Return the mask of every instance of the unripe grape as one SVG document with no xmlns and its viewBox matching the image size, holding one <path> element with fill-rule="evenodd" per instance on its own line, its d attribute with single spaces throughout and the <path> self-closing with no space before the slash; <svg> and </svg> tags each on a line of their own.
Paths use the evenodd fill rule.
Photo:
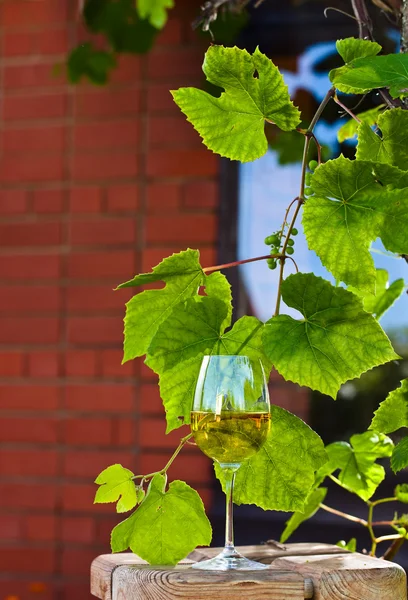
<svg viewBox="0 0 408 600">
<path fill-rule="evenodd" d="M 293 228 L 291 234 L 291 235 L 295 236 L 298 235 L 298 230 L 295 228 Z"/>
<path fill-rule="evenodd" d="M 289 247 L 286 248 L 286 252 L 288 255 L 292 255 L 294 253 L 294 249 L 293 248 L 289 246 Z"/>
<path fill-rule="evenodd" d="M 289 239 L 287 243 L 289 245 L 287 246 L 292 246 L 294 245 L 294 241 L 293 239 Z"/>
<path fill-rule="evenodd" d="M 264 243 L 267 245 L 271 245 L 273 242 L 273 238 L 272 240 L 273 236 L 271 235 L 269 236 L 268 236 L 264 239 Z"/>
<path fill-rule="evenodd" d="M 306 185 L 310 185 L 311 181 L 311 174 L 310 172 L 306 172 L 305 177 L 305 181 Z"/>
<path fill-rule="evenodd" d="M 316 160 L 312 160 L 309 162 L 309 166 L 310 170 L 314 171 L 317 167 L 318 166 L 318 162 Z"/>
<path fill-rule="evenodd" d="M 267 263 L 269 268 L 272 270 L 276 269 L 277 266 L 276 259 L 270 258 L 271 259 L 267 259 Z"/>
<path fill-rule="evenodd" d="M 313 192 L 312 188 L 310 187 L 306 187 L 304 191 L 306 195 L 311 195 Z"/>
</svg>

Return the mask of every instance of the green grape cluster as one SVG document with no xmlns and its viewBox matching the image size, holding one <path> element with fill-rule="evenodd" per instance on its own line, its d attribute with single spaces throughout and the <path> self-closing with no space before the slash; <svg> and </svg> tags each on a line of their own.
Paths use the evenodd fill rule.
<svg viewBox="0 0 408 600">
<path fill-rule="evenodd" d="M 271 255 L 280 254 L 281 252 L 281 246 L 282 240 L 281 231 L 273 233 L 272 235 L 266 237 L 264 241 L 266 245 L 271 246 Z M 287 241 L 286 254 L 291 255 L 294 253 L 294 240 L 291 238 Z M 277 265 L 277 259 L 272 257 L 267 260 L 268 267 L 272 270 L 276 269 Z M 291 235 L 295 236 L 298 234 L 298 230 L 296 228 L 292 228 Z"/>
<path fill-rule="evenodd" d="M 306 196 L 312 195 L 312 190 L 310 187 L 312 175 L 319 163 L 315 160 L 311 160 L 309 163 L 309 167 L 310 171 L 306 172 L 305 175 L 305 182 L 306 186 L 304 192 Z"/>
</svg>

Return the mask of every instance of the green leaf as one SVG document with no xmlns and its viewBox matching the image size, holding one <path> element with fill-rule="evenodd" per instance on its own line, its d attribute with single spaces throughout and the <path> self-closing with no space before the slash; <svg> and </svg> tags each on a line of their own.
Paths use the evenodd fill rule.
<svg viewBox="0 0 408 600">
<path fill-rule="evenodd" d="M 345 549 L 352 553 L 356 552 L 357 548 L 357 542 L 356 538 L 351 538 L 347 543 L 343 540 L 339 541 L 336 545 L 341 548 Z"/>
<path fill-rule="evenodd" d="M 375 413 L 369 429 L 385 433 L 391 433 L 403 427 L 408 427 L 408 379 L 403 379 L 400 387 L 390 392 L 386 399 L 380 405 Z"/>
<path fill-rule="evenodd" d="M 378 43 L 351 37 L 336 41 L 336 48 L 345 63 L 349 63 L 355 59 L 365 57 L 378 55 L 382 48 Z"/>
<path fill-rule="evenodd" d="M 166 412 L 167 432 L 190 422 L 190 413 L 197 379 L 204 354 L 243 355 L 248 356 L 255 361 L 260 359 L 267 377 L 271 368 L 270 360 L 263 353 L 262 339 L 263 323 L 254 317 L 245 316 L 238 320 L 230 331 L 221 333 L 228 307 L 218 299 L 202 297 L 196 300 L 192 298 L 181 307 L 177 308 L 171 319 L 167 320 L 159 329 L 150 346 L 146 362 L 154 370 L 160 374 L 160 390 Z"/>
<path fill-rule="evenodd" d="M 349 286 L 349 290 L 362 298 L 365 311 L 373 314 L 378 319 L 390 308 L 403 292 L 405 284 L 403 279 L 396 280 L 390 285 L 388 285 L 388 272 L 384 269 L 376 269 L 376 292 L 374 296 L 370 294 L 366 294 L 355 288 Z"/>
<path fill-rule="evenodd" d="M 84 19 L 88 28 L 95 33 L 103 33 L 108 39 L 112 47 L 116 52 L 123 53 L 144 53 L 148 51 L 152 45 L 158 30 L 146 20 L 140 19 L 136 6 L 135 0 L 86 0 L 83 12 Z"/>
<path fill-rule="evenodd" d="M 145 499 L 132 515 L 113 529 L 111 537 L 111 545 L 113 553 L 123 551 L 129 547 L 133 552 L 151 564 L 160 565 L 174 565 L 184 558 L 198 545 L 208 546 L 211 542 L 212 532 L 210 523 L 206 515 L 202 501 L 198 493 L 184 482 L 176 480 L 172 482 L 166 492 L 166 477 L 156 473 L 150 484 Z"/>
<path fill-rule="evenodd" d="M 388 88 L 392 97 L 397 98 L 408 94 L 408 55 L 404 54 L 387 54 L 389 55 L 371 56 L 363 58 L 357 58 L 347 65 L 333 70 L 329 74 L 330 80 L 337 89 L 345 93 L 360 94 L 364 94 L 372 90 L 380 88 Z"/>
<path fill-rule="evenodd" d="M 408 171 L 405 171 L 391 165 L 383 163 L 372 163 L 372 171 L 376 179 L 384 185 L 389 185 L 391 189 L 400 189 L 408 187 Z"/>
<path fill-rule="evenodd" d="M 244 462 L 236 474 L 234 489 L 234 504 L 254 504 L 266 510 L 275 510 L 292 511 L 303 510 L 306 499 L 314 484 L 314 472 L 326 462 L 327 458 L 322 440 L 312 429 L 296 416 L 277 406 L 272 406 L 271 425 L 271 430 L 266 442 L 259 452 L 252 458 Z M 223 485 L 224 479 L 222 469 L 216 463 L 215 472 Z"/>
<path fill-rule="evenodd" d="M 204 280 L 204 275 L 199 262 L 199 253 L 189 249 L 164 259 L 158 266 L 154 267 L 151 273 L 139 275 L 127 282 L 117 287 L 121 288 L 137 286 L 158 281 L 166 281 L 166 287 L 158 290 L 148 290 L 136 295 L 126 304 L 124 352 L 123 362 L 145 354 L 160 324 L 166 320 L 176 306 L 188 298 L 197 294 L 198 289 Z"/>
<path fill-rule="evenodd" d="M 357 159 L 389 164 L 404 170 L 408 170 L 408 116 L 407 111 L 398 108 L 385 111 L 378 117 L 378 126 L 381 131 L 381 135 L 375 133 L 366 122 L 360 124 L 358 131 Z"/>
<path fill-rule="evenodd" d="M 289 537 L 293 534 L 302 523 L 312 517 L 319 509 L 320 504 L 323 502 L 327 494 L 327 488 L 319 488 L 312 491 L 306 501 L 303 511 L 297 511 L 291 516 L 287 522 L 284 530 L 281 535 L 280 540 L 281 543 L 285 543 Z"/>
<path fill-rule="evenodd" d="M 370 243 L 379 236 L 387 250 L 400 253 L 408 252 L 408 194 L 403 190 L 391 190 L 382 186 L 374 177 L 372 163 L 358 160 L 351 161 L 341 156 L 318 167 L 312 176 L 311 185 L 314 195 L 309 197 L 305 205 L 303 219 L 304 228 L 309 248 L 317 253 L 323 264 L 334 276 L 338 280 L 368 293 L 375 294 L 376 273 L 373 260 L 369 251 Z"/>
<path fill-rule="evenodd" d="M 350 438 L 350 444 L 343 442 L 336 442 L 325 447 L 329 458 L 329 465 L 333 472 L 340 468 L 338 479 L 345 487 L 356 494 L 365 501 L 369 500 L 385 477 L 385 469 L 376 463 L 377 459 L 391 456 L 393 448 L 393 442 L 388 436 L 371 431 L 354 435 Z"/>
<path fill-rule="evenodd" d="M 357 134 L 359 123 L 353 118 L 345 123 L 337 132 L 337 138 L 340 143 L 344 142 L 345 140 L 353 138 Z M 360 113 L 357 116 L 361 122 L 371 127 L 371 126 L 376 124 L 379 116 L 386 105 L 382 104 L 376 107 Z M 370 158 L 367 160 L 371 160 Z"/>
<path fill-rule="evenodd" d="M 115 464 L 103 470 L 94 482 L 100 486 L 96 493 L 94 503 L 104 503 L 117 502 L 116 509 L 118 513 L 126 512 L 132 509 L 142 498 L 140 493 L 138 492 L 132 479 L 134 475 L 130 470 L 126 469 L 119 464 Z"/>
<path fill-rule="evenodd" d="M 84 77 L 89 79 L 93 84 L 100 85 L 104 85 L 107 81 L 109 73 L 116 65 L 116 60 L 112 53 L 95 49 L 89 41 L 73 49 L 69 55 L 67 61 L 67 73 L 70 83 L 78 83 Z"/>
<path fill-rule="evenodd" d="M 395 495 L 399 501 L 403 502 L 408 504 L 408 484 L 400 484 L 396 486 L 395 491 Z"/>
<path fill-rule="evenodd" d="M 408 436 L 402 439 L 397 445 L 394 449 L 391 459 L 391 466 L 395 474 L 402 469 L 406 468 L 408 465 Z"/>
<path fill-rule="evenodd" d="M 334 287 L 327 281 L 312 274 L 299 273 L 288 277 L 282 284 L 282 297 L 287 305 L 298 310 L 304 318 L 299 321 L 287 315 L 279 315 L 272 318 L 265 326 L 263 338 L 265 352 L 281 375 L 286 379 L 329 395 L 335 398 L 342 383 L 359 376 L 364 372 L 376 366 L 397 358 L 387 337 L 375 319 L 363 310 L 362 302 L 357 296 L 340 287 Z"/>
<path fill-rule="evenodd" d="M 206 92 L 193 88 L 183 88 L 172 92 L 174 100 L 203 139 L 204 144 L 212 151 L 225 157 L 243 162 L 253 161 L 266 153 L 268 146 L 264 131 L 265 121 L 274 123 L 284 131 L 294 130 L 300 121 L 299 112 L 290 99 L 287 88 L 277 67 L 258 48 L 251 56 L 247 51 L 236 48 L 225 48 L 221 46 L 212 46 L 206 53 L 203 70 L 209 82 L 225 90 L 218 99 Z"/>
<path fill-rule="evenodd" d="M 221 329 L 225 329 L 231 325 L 232 311 L 232 295 L 231 286 L 225 276 L 219 272 L 214 272 L 205 278 L 205 289 L 207 296 L 218 299 L 227 305 L 227 315 L 221 325 Z"/>
<path fill-rule="evenodd" d="M 168 17 L 167 10 L 174 7 L 174 0 L 137 0 L 137 10 L 141 19 L 145 19 L 149 21 L 151 25 L 157 29 L 161 29 L 165 26 Z"/>
</svg>

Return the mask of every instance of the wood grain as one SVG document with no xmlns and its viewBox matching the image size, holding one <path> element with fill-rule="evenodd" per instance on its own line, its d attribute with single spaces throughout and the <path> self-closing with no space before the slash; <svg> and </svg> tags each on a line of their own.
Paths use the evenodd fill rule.
<svg viewBox="0 0 408 600">
<path fill-rule="evenodd" d="M 399 565 L 357 553 L 350 553 L 342 555 L 326 555 L 303 557 L 297 556 L 277 558 L 271 566 L 271 570 L 289 569 L 308 578 L 312 579 L 314 590 L 313 600 L 375 600 L 407 600 L 407 585 L 405 572 Z"/>
<path fill-rule="evenodd" d="M 270 570 L 250 572 L 210 572 L 200 571 L 186 567 L 177 567 L 173 569 L 155 569 L 151 567 L 141 566 L 137 567 L 119 567 L 114 571 L 112 596 L 113 600 L 212 600 L 216 599 L 225 600 L 305 600 L 304 577 L 295 572 L 275 571 Z"/>
</svg>

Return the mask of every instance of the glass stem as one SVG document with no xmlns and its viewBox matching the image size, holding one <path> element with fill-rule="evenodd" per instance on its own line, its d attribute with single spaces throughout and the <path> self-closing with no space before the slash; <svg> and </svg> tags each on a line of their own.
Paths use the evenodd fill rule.
<svg viewBox="0 0 408 600">
<path fill-rule="evenodd" d="M 236 469 L 232 468 L 224 468 L 225 482 L 226 506 L 226 518 L 225 541 L 225 550 L 233 550 L 234 548 L 233 514 L 233 491 Z"/>
</svg>

